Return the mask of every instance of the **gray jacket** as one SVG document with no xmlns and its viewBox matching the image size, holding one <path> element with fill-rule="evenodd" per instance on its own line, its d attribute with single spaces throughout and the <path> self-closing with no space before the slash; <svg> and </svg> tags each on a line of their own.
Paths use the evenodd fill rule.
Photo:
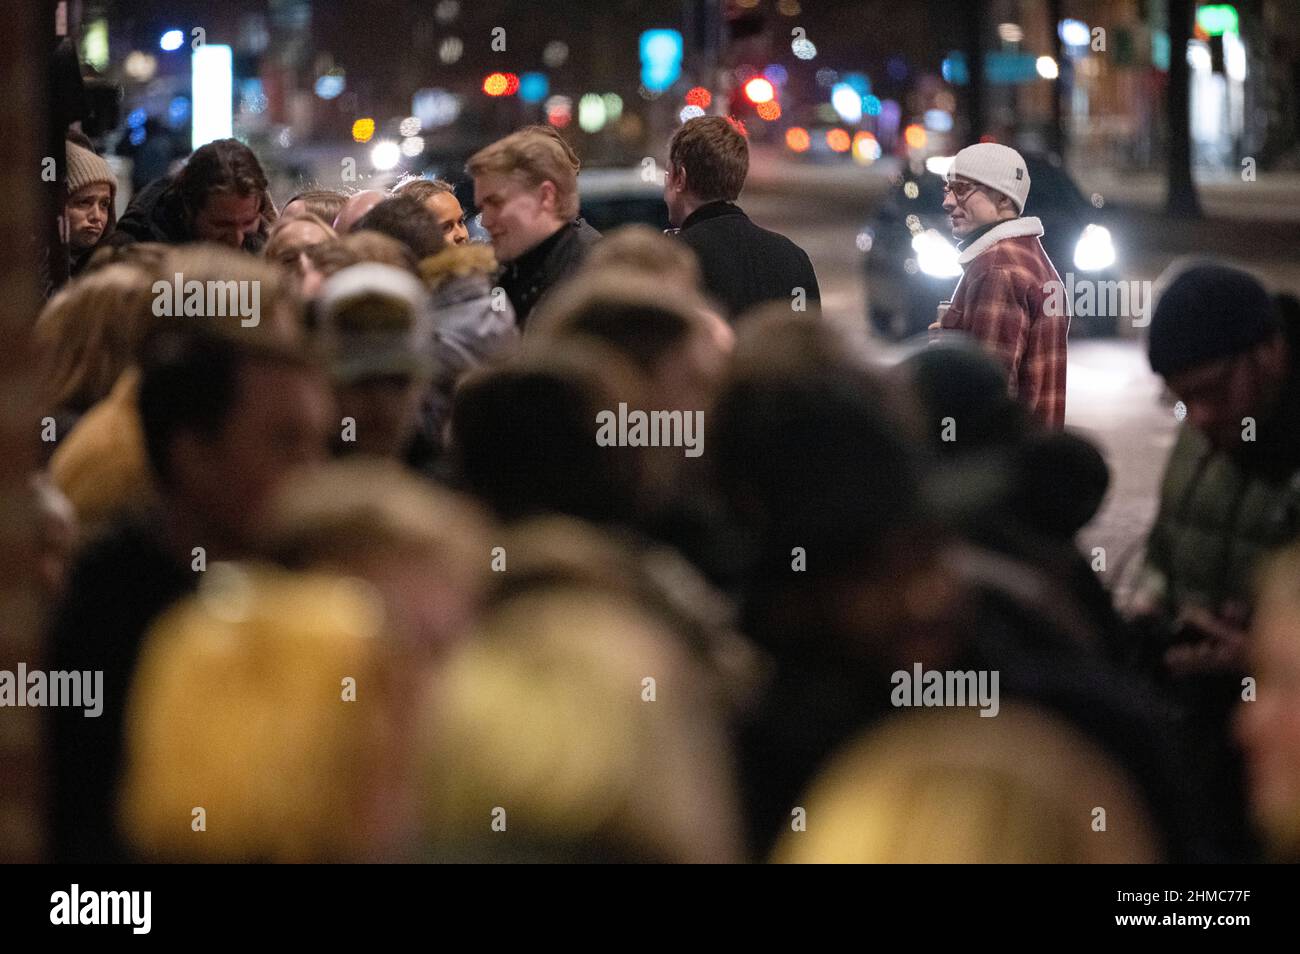
<svg viewBox="0 0 1300 954">
<path fill-rule="evenodd" d="M 422 433 L 436 447 L 442 449 L 444 428 L 449 418 L 455 386 L 466 373 L 482 365 L 502 358 L 518 346 L 520 335 L 513 308 L 503 293 L 494 294 L 490 278 L 482 273 L 454 277 L 433 294 L 434 332 L 432 344 L 433 374 L 422 408 Z"/>
</svg>

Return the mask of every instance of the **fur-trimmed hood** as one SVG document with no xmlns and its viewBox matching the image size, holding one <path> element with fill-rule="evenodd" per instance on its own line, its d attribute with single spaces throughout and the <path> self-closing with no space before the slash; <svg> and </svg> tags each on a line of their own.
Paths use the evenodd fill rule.
<svg viewBox="0 0 1300 954">
<path fill-rule="evenodd" d="M 958 257 L 958 264 L 964 266 L 1003 239 L 1034 236 L 1039 237 L 1045 233 L 1041 221 L 1038 217 L 1018 217 L 998 224 L 961 251 Z"/>
</svg>

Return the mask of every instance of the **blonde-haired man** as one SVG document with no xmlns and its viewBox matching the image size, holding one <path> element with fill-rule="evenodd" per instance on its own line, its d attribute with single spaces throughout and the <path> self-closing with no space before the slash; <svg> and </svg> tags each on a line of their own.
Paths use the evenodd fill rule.
<svg viewBox="0 0 1300 954">
<path fill-rule="evenodd" d="M 578 216 L 579 202 L 576 177 L 581 164 L 571 147 L 550 126 L 528 126 L 482 149 L 468 160 L 467 171 L 474 179 L 475 201 L 503 269 L 499 281 L 513 305 L 520 327 L 546 292 L 581 263 L 587 249 L 602 236 Z"/>
</svg>

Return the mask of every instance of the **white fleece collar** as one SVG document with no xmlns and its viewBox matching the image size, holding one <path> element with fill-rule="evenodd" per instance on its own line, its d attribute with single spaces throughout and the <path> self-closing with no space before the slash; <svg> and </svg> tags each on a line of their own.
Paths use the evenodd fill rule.
<svg viewBox="0 0 1300 954">
<path fill-rule="evenodd" d="M 960 265 L 965 265 L 1001 240 L 1011 238 L 1029 236 L 1040 236 L 1045 233 L 1041 221 L 1038 217 L 1018 217 L 998 224 L 960 252 L 958 259 Z"/>
</svg>

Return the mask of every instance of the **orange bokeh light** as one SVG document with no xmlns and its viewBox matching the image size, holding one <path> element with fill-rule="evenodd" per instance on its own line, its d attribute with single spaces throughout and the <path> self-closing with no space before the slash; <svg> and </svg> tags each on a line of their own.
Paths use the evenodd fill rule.
<svg viewBox="0 0 1300 954">
<path fill-rule="evenodd" d="M 781 108 L 778 102 L 772 101 L 757 104 L 756 110 L 760 118 L 767 121 L 773 121 L 779 118 L 781 114 Z"/>
<path fill-rule="evenodd" d="M 792 127 L 786 131 L 785 139 L 787 146 L 793 151 L 799 153 L 807 151 L 811 145 L 811 139 L 806 129 L 799 127 Z"/>
<path fill-rule="evenodd" d="M 689 105 L 693 105 L 706 110 L 710 105 L 712 101 L 712 96 L 710 91 L 706 88 L 697 86 L 689 90 L 685 96 L 685 102 Z"/>
<path fill-rule="evenodd" d="M 848 132 L 841 128 L 834 128 L 826 132 L 826 141 L 828 146 L 835 152 L 847 152 L 851 147 L 851 139 Z"/>
<path fill-rule="evenodd" d="M 922 126 L 915 124 L 908 125 L 904 132 L 904 137 L 907 144 L 910 148 L 919 149 L 924 148 L 928 138 L 925 130 Z"/>
<path fill-rule="evenodd" d="M 496 97 L 505 95 L 508 87 L 508 79 L 505 73 L 496 72 L 488 75 L 485 79 L 482 86 L 483 90 L 487 95 Z"/>
</svg>

